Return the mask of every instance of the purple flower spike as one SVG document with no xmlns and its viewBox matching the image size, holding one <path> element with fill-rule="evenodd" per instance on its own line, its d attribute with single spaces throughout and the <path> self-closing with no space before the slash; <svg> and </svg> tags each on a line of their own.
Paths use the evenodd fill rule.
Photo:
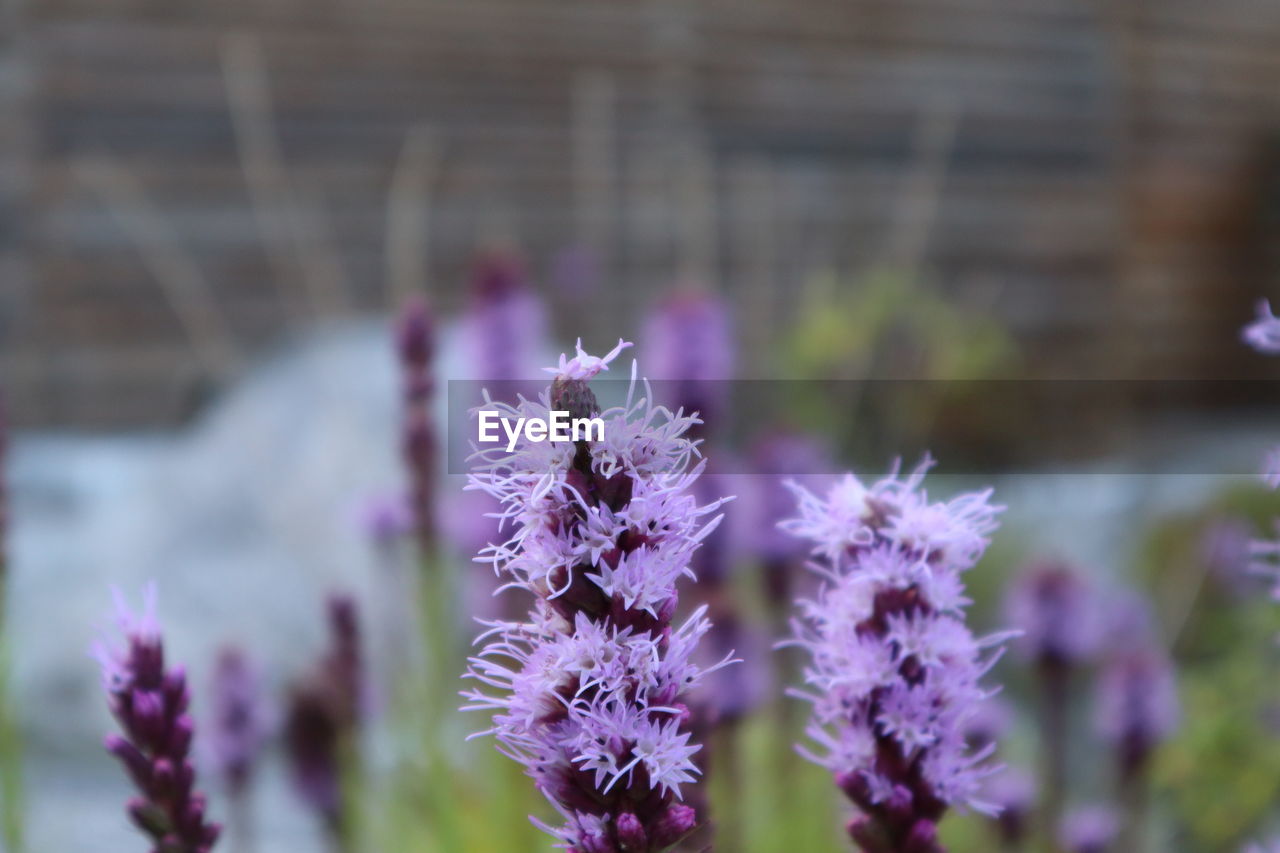
<svg viewBox="0 0 1280 853">
<path fill-rule="evenodd" d="M 1256 313 L 1256 319 L 1242 330 L 1241 336 L 1245 342 L 1259 352 L 1266 354 L 1280 354 L 1280 319 L 1273 315 L 1269 302 L 1264 299 L 1257 302 Z"/>
<path fill-rule="evenodd" d="M 937 853 L 936 824 L 951 805 L 993 815 L 997 809 L 982 797 L 982 781 L 996 770 L 989 761 L 996 745 L 974 749 L 965 738 L 969 721 L 993 694 L 978 683 L 1001 653 L 995 650 L 1009 635 L 976 639 L 965 626 L 963 572 L 974 566 L 985 550 L 1002 508 L 990 505 L 990 490 L 961 495 L 947 502 L 931 503 L 921 486 L 929 461 L 901 480 L 897 471 L 869 487 L 849 473 L 823 499 L 795 485 L 800 514 L 782 527 L 809 542 L 817 559 L 811 566 L 826 582 L 814 600 L 801 601 L 793 643 L 809 652 L 811 660 L 805 671 L 806 688 L 792 693 L 814 705 L 807 733 L 820 749 L 802 754 L 833 772 L 840 788 L 862 812 L 848 827 L 854 840 L 868 853 Z"/>
<path fill-rule="evenodd" d="M 219 654 L 214 672 L 211 693 L 213 712 L 210 730 L 210 749 L 213 761 L 233 797 L 242 796 L 247 790 L 266 736 L 266 713 L 257 673 L 244 652 L 237 647 L 225 647 Z"/>
<path fill-rule="evenodd" d="M 1064 818 L 1059 829 L 1059 844 L 1066 853 L 1107 853 L 1118 840 L 1121 826 L 1119 818 L 1113 810 L 1104 806 L 1091 806 L 1078 809 L 1067 814 Z"/>
<path fill-rule="evenodd" d="M 342 806 L 341 782 L 344 756 L 351 757 L 363 707 L 363 679 L 358 622 L 354 601 L 344 596 L 335 596 L 328 603 L 332 647 L 313 673 L 292 688 L 284 728 L 285 746 L 291 764 L 295 786 L 301 798 L 317 811 L 334 837 L 342 838 L 347 828 Z"/>
<path fill-rule="evenodd" d="M 1095 712 L 1095 722 L 1098 733 L 1116 750 L 1122 775 L 1126 778 L 1133 778 L 1142 771 L 1153 749 L 1176 730 L 1179 720 L 1179 704 L 1173 666 L 1163 651 L 1148 643 L 1119 651 L 1105 664 L 1099 680 Z"/>
<path fill-rule="evenodd" d="M 1042 667 L 1067 669 L 1088 661 L 1097 653 L 1103 628 L 1098 616 L 1099 604 L 1088 580 L 1070 564 L 1056 560 L 1041 560 L 1026 568 L 1013 583 L 1006 604 L 1006 618 L 1022 635 L 1014 644 L 1014 649 Z"/>
<path fill-rule="evenodd" d="M 670 381 L 675 390 L 669 396 L 675 406 L 690 414 L 697 413 L 704 423 L 715 425 L 721 421 L 727 408 L 729 384 L 735 373 L 735 357 L 732 324 L 727 306 L 712 294 L 696 291 L 675 294 L 663 301 L 646 321 L 641 340 L 643 352 L 652 354 L 648 374 L 652 380 Z"/>
<path fill-rule="evenodd" d="M 142 796 L 129 801 L 127 811 L 133 821 L 155 843 L 155 849 L 169 853 L 208 853 L 219 838 L 220 827 L 207 821 L 205 796 L 195 790 L 195 772 L 189 756 L 194 729 L 188 710 L 190 698 L 183 669 L 166 669 L 161 634 L 155 615 L 156 595 L 154 585 L 146 590 L 144 610 L 139 617 L 131 613 L 117 592 L 117 611 L 124 644 L 114 648 L 102 642 L 93 652 L 100 664 L 109 708 L 121 727 L 123 735 L 111 734 L 105 740 L 106 749 L 119 760 Z"/>
<path fill-rule="evenodd" d="M 469 377 L 482 380 L 516 380 L 529 378 L 528 366 L 536 363 L 547 338 L 546 310 L 542 302 L 530 289 L 522 261 L 514 253 L 495 251 L 483 255 L 476 264 L 470 283 L 471 298 L 461 326 Z"/>
<path fill-rule="evenodd" d="M 430 552 L 435 542 L 435 520 L 436 435 L 429 404 L 434 390 L 433 365 L 435 342 L 433 318 L 425 301 L 416 297 L 407 301 L 399 320 L 396 339 L 402 375 L 404 410 L 401 439 L 403 456 L 410 484 L 410 503 L 418 539 L 424 553 Z"/>
<path fill-rule="evenodd" d="M 509 539 L 481 553 L 512 587 L 528 591 L 535 600 L 526 622 L 488 621 L 483 651 L 471 660 L 468 675 L 484 686 L 464 693 L 468 709 L 493 713 L 491 733 L 504 754 L 524 764 L 539 789 L 564 817 L 560 827 L 537 824 L 574 853 L 647 853 L 666 850 L 697 827 L 698 815 L 680 800 L 698 775 L 685 696 L 707 672 L 694 662 L 694 648 L 711 627 L 702 607 L 676 627 L 677 581 L 690 575 L 691 555 L 721 519 L 711 517 L 723 501 L 699 507 L 691 489 L 704 468 L 687 433 L 695 420 L 655 406 L 633 386 L 624 405 L 601 412 L 587 381 L 629 345 L 623 342 L 601 359 L 578 349 L 574 359 L 562 356 L 550 389 L 515 406 L 491 402 L 506 417 L 546 418 L 551 407 L 604 420 L 603 440 L 553 443 L 519 443 L 512 454 L 500 448 L 476 452 L 469 487 L 491 494 L 500 504 L 503 521 L 514 526 Z"/>
</svg>

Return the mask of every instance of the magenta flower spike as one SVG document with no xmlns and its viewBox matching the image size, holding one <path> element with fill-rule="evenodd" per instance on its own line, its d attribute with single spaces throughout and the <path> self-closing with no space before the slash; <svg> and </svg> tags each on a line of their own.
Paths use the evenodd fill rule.
<svg viewBox="0 0 1280 853">
<path fill-rule="evenodd" d="M 156 593 L 153 585 L 146 590 L 142 615 L 133 615 L 117 592 L 118 623 L 125 639 L 122 645 L 97 644 L 93 652 L 100 665 L 109 708 L 123 731 L 106 737 L 105 748 L 122 763 L 140 795 L 130 800 L 126 810 L 136 826 L 154 842 L 154 850 L 166 853 L 208 853 L 219 838 L 220 828 L 207 820 L 205 796 L 195 790 L 195 770 L 189 757 L 195 728 L 188 712 L 190 697 L 183 668 L 166 668 L 160 629 L 155 616 Z"/>
<path fill-rule="evenodd" d="M 894 471 L 869 487 L 849 473 L 822 498 L 795 485 L 800 515 L 783 523 L 783 528 L 809 542 L 815 559 L 811 566 L 825 582 L 814 600 L 802 600 L 791 643 L 809 652 L 804 689 L 791 692 L 813 705 L 807 733 L 817 749 L 802 748 L 802 755 L 827 768 L 860 813 L 849 825 L 850 836 L 867 853 L 939 853 L 937 823 L 952 805 L 994 815 L 997 808 L 983 797 L 982 781 L 998 769 L 989 761 L 996 745 L 975 748 L 966 740 L 967 723 L 994 693 L 980 684 L 1009 634 L 976 639 L 965 624 L 963 572 L 974 566 L 985 550 L 1002 508 L 990 504 L 990 490 L 960 495 L 950 501 L 931 503 L 921 485 L 931 461 L 927 460 L 903 479 Z"/>
<path fill-rule="evenodd" d="M 535 601 L 526 621 L 484 621 L 483 650 L 471 660 L 467 676 L 482 686 L 465 692 L 466 709 L 492 713 L 492 725 L 481 734 L 495 736 L 500 752 L 521 763 L 564 820 L 558 827 L 534 821 L 573 853 L 654 853 L 666 850 L 693 831 L 704 818 L 683 800 L 698 774 L 685 695 L 708 672 L 694 663 L 693 649 L 711 627 L 701 607 L 679 626 L 672 624 L 678 601 L 677 581 L 692 575 L 689 566 L 694 551 L 721 519 L 713 515 L 724 501 L 698 506 L 691 488 L 705 466 L 687 434 L 695 420 L 654 405 L 646 385 L 634 382 L 623 405 L 601 411 L 587 382 L 629 345 L 621 341 L 605 358 L 595 358 L 578 347 L 575 358 L 562 356 L 549 391 L 513 406 L 490 401 L 505 417 L 546 417 L 549 409 L 567 410 L 575 417 L 599 416 L 604 422 L 603 440 L 550 443 L 520 442 L 511 454 L 501 447 L 476 452 L 469 486 L 497 498 L 509 538 L 481 553 L 511 587 L 529 592 Z"/>
</svg>

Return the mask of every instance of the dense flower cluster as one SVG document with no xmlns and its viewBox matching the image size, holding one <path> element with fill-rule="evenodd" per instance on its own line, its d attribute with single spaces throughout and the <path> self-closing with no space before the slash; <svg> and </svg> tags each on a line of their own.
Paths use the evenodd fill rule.
<svg viewBox="0 0 1280 853">
<path fill-rule="evenodd" d="M 692 553 L 720 520 L 712 515 L 722 502 L 698 507 L 690 489 L 704 467 L 687 432 L 695 419 L 673 414 L 638 395 L 635 381 L 623 405 L 601 412 L 587 383 L 627 346 L 622 342 L 604 358 L 591 357 L 579 347 L 575 358 L 561 357 L 552 386 L 536 401 L 522 399 L 514 407 L 491 402 L 508 417 L 546 417 L 549 409 L 569 410 L 575 417 L 599 414 L 606 424 L 601 442 L 520 443 L 510 455 L 500 448 L 477 452 L 469 487 L 489 493 L 501 502 L 503 523 L 513 525 L 510 538 L 481 554 L 513 586 L 536 597 L 527 622 L 492 621 L 480 639 L 485 649 L 472 660 L 468 675 L 485 686 L 465 693 L 468 709 L 494 712 L 491 729 L 503 753 L 524 764 L 538 787 L 564 816 L 562 827 L 542 826 L 574 853 L 615 853 L 665 850 L 694 828 L 699 817 L 681 801 L 682 787 L 694 781 L 697 770 L 683 695 L 706 673 L 691 658 L 696 644 L 711 626 L 700 609 L 677 628 L 670 623 L 677 608 L 677 581 L 689 575 Z"/>
<path fill-rule="evenodd" d="M 104 745 L 122 763 L 141 795 L 130 800 L 126 809 L 135 824 L 155 842 L 155 850 L 167 853 L 206 853 L 212 849 L 221 830 L 207 820 L 205 796 L 195 790 L 195 772 L 189 757 L 195 728 L 188 712 L 190 698 L 183 668 L 166 668 L 161 634 L 155 616 L 155 588 L 148 588 L 142 615 L 134 616 L 117 595 L 118 618 L 125 642 L 122 646 L 97 645 L 94 653 L 100 664 L 109 708 L 124 732 L 108 736 Z"/>
<path fill-rule="evenodd" d="M 976 749 L 965 738 L 966 724 L 992 692 L 978 683 L 1000 654 L 995 649 L 1008 635 L 976 639 L 964 623 L 965 596 L 961 573 L 975 565 L 987 546 L 1000 508 L 990 504 L 990 490 L 964 494 L 946 502 L 931 503 L 921 485 L 930 462 L 901 479 L 897 470 L 869 487 L 850 473 L 822 497 L 796 486 L 800 513 L 783 528 L 809 542 L 818 559 L 812 566 L 825 581 L 815 600 L 802 601 L 794 642 L 812 656 L 805 672 L 807 689 L 794 692 L 814 705 L 808 733 L 820 750 L 807 756 L 835 773 L 838 785 L 863 813 L 848 826 L 851 836 L 868 853 L 939 852 L 936 823 L 951 805 L 993 814 L 995 808 L 981 797 L 982 780 L 993 772 L 989 761 L 994 745 Z"/>
</svg>

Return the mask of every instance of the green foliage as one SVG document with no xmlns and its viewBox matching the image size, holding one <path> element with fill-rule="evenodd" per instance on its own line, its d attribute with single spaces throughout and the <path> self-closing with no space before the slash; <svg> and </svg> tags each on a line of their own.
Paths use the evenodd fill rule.
<svg viewBox="0 0 1280 853">
<path fill-rule="evenodd" d="M 12 853 L 20 853 L 24 848 L 24 803 L 22 771 L 21 737 L 10 690 L 11 671 L 9 650 L 4 635 L 0 632 L 0 838 L 3 842 L 3 849 Z"/>
</svg>

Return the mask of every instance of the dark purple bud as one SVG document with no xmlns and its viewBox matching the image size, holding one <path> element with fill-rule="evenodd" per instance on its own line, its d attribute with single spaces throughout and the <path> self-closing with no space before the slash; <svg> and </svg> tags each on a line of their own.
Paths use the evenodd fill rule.
<svg viewBox="0 0 1280 853">
<path fill-rule="evenodd" d="M 868 816 L 861 815 L 850 820 L 846 826 L 848 834 L 864 853 L 895 853 L 889 845 L 877 823 Z"/>
<path fill-rule="evenodd" d="M 908 833 L 902 849 L 904 853 L 942 853 L 938 841 L 937 826 L 931 821 L 924 818 L 916 822 Z"/>
<path fill-rule="evenodd" d="M 104 743 L 107 751 L 121 761 L 136 787 L 145 790 L 150 788 L 152 784 L 152 768 L 150 763 L 140 750 L 122 736 L 115 734 L 110 734 L 105 738 Z"/>
<path fill-rule="evenodd" d="M 170 832 L 171 828 L 170 818 L 160 806 L 147 800 L 135 797 L 130 799 L 126 805 L 126 812 L 136 825 L 146 833 L 154 837 L 160 837 Z"/>
<path fill-rule="evenodd" d="M 404 367 L 417 371 L 424 371 L 429 367 L 434 349 L 433 323 L 429 309 L 425 300 L 418 296 L 414 296 L 407 301 L 401 313 L 396 336 L 398 353 Z"/>
<path fill-rule="evenodd" d="M 626 812 L 617 817 L 616 828 L 619 849 L 625 853 L 641 853 L 648 850 L 648 840 L 642 823 L 634 813 Z"/>
<path fill-rule="evenodd" d="M 696 812 L 691 806 L 680 803 L 672 803 L 657 819 L 652 822 L 650 827 L 651 841 L 656 848 L 664 849 L 693 832 L 697 824 Z"/>
<path fill-rule="evenodd" d="M 194 725 L 190 715 L 183 714 L 175 721 L 169 736 L 169 743 L 167 753 L 173 755 L 184 755 L 188 754 L 193 741 Z"/>
<path fill-rule="evenodd" d="M 593 392 L 585 380 L 558 376 L 552 383 L 551 392 L 551 409 L 569 412 L 570 418 L 583 418 L 595 416 L 601 410 Z"/>
</svg>

